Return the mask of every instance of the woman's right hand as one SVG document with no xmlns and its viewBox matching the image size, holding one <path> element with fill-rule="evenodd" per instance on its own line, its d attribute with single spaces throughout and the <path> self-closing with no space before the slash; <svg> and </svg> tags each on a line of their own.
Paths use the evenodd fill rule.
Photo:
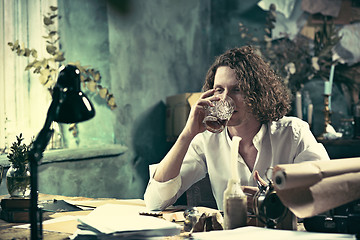
<svg viewBox="0 0 360 240">
<path fill-rule="evenodd" d="M 203 121 L 205 117 L 205 111 L 204 107 L 207 106 L 213 106 L 213 105 L 212 101 L 216 101 L 220 100 L 220 98 L 216 96 L 214 96 L 215 89 L 211 89 L 203 93 L 196 103 L 192 107 L 187 121 L 183 131 L 182 134 L 186 134 L 186 135 L 191 137 L 191 138 L 195 137 L 198 133 L 204 132 L 206 128 L 205 127 L 203 123 Z"/>
</svg>

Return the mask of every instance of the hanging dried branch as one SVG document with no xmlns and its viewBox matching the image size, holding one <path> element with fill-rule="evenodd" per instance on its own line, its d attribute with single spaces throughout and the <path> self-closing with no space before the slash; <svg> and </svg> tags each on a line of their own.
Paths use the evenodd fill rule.
<svg viewBox="0 0 360 240">
<path fill-rule="evenodd" d="M 37 50 L 28 48 L 23 46 L 25 44 L 19 44 L 18 39 L 14 42 L 9 42 L 8 44 L 13 52 L 14 52 L 19 56 L 27 57 L 31 60 L 25 68 L 25 71 L 30 71 L 31 69 L 33 73 L 41 75 L 39 77 L 40 83 L 46 87 L 51 92 L 56 82 L 59 65 L 66 60 L 63 52 L 58 49 L 57 44 L 60 38 L 58 31 L 54 30 L 55 19 L 59 17 L 56 12 L 58 8 L 54 6 L 50 6 L 50 11 L 43 18 L 44 26 L 48 34 L 42 38 L 46 39 L 46 51 L 49 55 L 49 57 L 39 58 Z M 83 84 L 88 90 L 96 94 L 106 101 L 109 108 L 113 110 L 117 107 L 115 101 L 113 94 L 109 92 L 109 90 L 100 84 L 101 79 L 101 75 L 99 71 L 89 67 L 90 66 L 83 66 L 78 62 L 72 64 L 77 66 L 81 73 L 81 77 L 80 79 Z"/>
</svg>

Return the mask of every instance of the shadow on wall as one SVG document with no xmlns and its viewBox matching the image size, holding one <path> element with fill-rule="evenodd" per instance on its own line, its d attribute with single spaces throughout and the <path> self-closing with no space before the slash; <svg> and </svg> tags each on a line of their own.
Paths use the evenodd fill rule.
<svg viewBox="0 0 360 240">
<path fill-rule="evenodd" d="M 162 102 L 160 102 L 141 115 L 138 121 L 134 123 L 133 143 L 134 151 L 135 156 L 133 160 L 134 167 L 146 187 L 149 179 L 149 165 L 154 164 L 160 162 L 170 149 L 172 145 L 172 143 L 166 141 L 166 105 Z M 145 187 L 143 190 L 145 191 Z"/>
<path fill-rule="evenodd" d="M 131 9 L 130 3 L 131 5 L 131 0 L 120 0 L 122 1 L 116 0 L 109 0 L 107 1 L 112 8 L 117 9 L 119 13 L 124 14 L 126 14 L 130 12 L 130 7 Z"/>
</svg>

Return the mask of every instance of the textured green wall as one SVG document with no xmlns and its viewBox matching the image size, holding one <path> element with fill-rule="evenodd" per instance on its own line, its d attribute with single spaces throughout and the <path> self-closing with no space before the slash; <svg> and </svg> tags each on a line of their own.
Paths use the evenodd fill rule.
<svg viewBox="0 0 360 240">
<path fill-rule="evenodd" d="M 238 31 L 238 21 L 246 16 L 247 12 L 255 8 L 255 14 L 259 13 L 255 1 L 247 1 L 195 0 L 130 0 L 126 1 L 76 0 L 59 0 L 61 47 L 68 62 L 80 61 L 84 65 L 89 65 L 101 71 L 103 85 L 110 88 L 114 95 L 118 106 L 114 111 L 109 110 L 99 97 L 90 95 L 97 112 L 95 118 L 87 122 L 79 124 L 80 136 L 80 147 L 102 148 L 98 145 L 117 143 L 125 146 L 129 149 L 122 155 L 105 164 L 108 159 L 91 160 L 88 165 L 81 163 L 74 168 L 71 162 L 56 163 L 52 166 L 48 164 L 40 169 L 40 191 L 55 194 L 101 196 L 125 198 L 132 197 L 142 197 L 148 178 L 148 165 L 159 162 L 171 147 L 171 143 L 166 142 L 165 129 L 166 108 L 165 103 L 166 97 L 180 93 L 200 91 L 206 72 L 214 57 L 227 48 L 242 45 Z M 75 141 L 67 132 L 64 126 L 68 146 L 75 147 Z M 255 25 L 265 18 L 251 15 Z M 99 186 L 105 186 L 107 182 L 112 185 L 105 190 L 99 191 Z M 101 166 L 101 172 L 96 166 Z"/>
<path fill-rule="evenodd" d="M 148 178 L 148 165 L 160 161 L 172 144 L 166 142 L 165 131 L 165 100 L 167 96 L 179 93 L 200 90 L 208 64 L 209 50 L 210 4 L 208 0 L 195 1 L 191 0 L 181 1 L 144 1 L 140 0 L 124 1 L 76 0 L 78 1 L 62 0 L 59 4 L 61 47 L 68 62 L 80 61 L 84 65 L 89 65 L 101 71 L 102 77 L 101 83 L 114 94 L 118 106 L 114 111 L 109 110 L 99 97 L 88 93 L 95 104 L 96 114 L 95 118 L 79 125 L 81 147 L 98 147 L 103 144 L 114 143 L 121 144 L 129 148 L 124 154 L 116 158 L 111 158 L 111 164 L 107 163 L 110 159 L 90 160 L 88 164 L 80 163 L 74 166 L 71 162 L 48 164 L 40 169 L 40 190 L 54 194 L 97 196 L 105 195 L 103 190 L 99 190 L 98 186 L 103 186 L 106 181 L 112 186 L 107 188 L 107 197 L 142 197 Z M 66 126 L 64 126 L 66 140 L 69 147 L 75 147 L 75 141 L 66 131 Z M 101 164 L 101 171 L 96 166 Z M 114 179 L 119 183 L 114 185 Z"/>
</svg>

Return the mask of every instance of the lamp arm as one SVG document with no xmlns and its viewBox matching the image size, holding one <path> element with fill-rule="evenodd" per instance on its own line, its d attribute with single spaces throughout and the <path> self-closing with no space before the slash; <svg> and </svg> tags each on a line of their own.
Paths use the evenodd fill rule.
<svg viewBox="0 0 360 240">
<path fill-rule="evenodd" d="M 43 127 L 32 144 L 32 147 L 29 153 L 30 177 L 30 183 L 31 187 L 30 196 L 30 215 L 31 235 L 31 239 L 34 240 L 42 239 L 42 214 L 41 209 L 38 208 L 38 166 L 41 162 L 42 157 L 44 151 L 50 140 L 54 130 L 50 128 L 52 123 L 54 120 L 65 97 L 65 94 L 61 92 L 59 88 L 55 87 L 53 95 L 53 99 L 47 113 L 47 116 Z"/>
</svg>

